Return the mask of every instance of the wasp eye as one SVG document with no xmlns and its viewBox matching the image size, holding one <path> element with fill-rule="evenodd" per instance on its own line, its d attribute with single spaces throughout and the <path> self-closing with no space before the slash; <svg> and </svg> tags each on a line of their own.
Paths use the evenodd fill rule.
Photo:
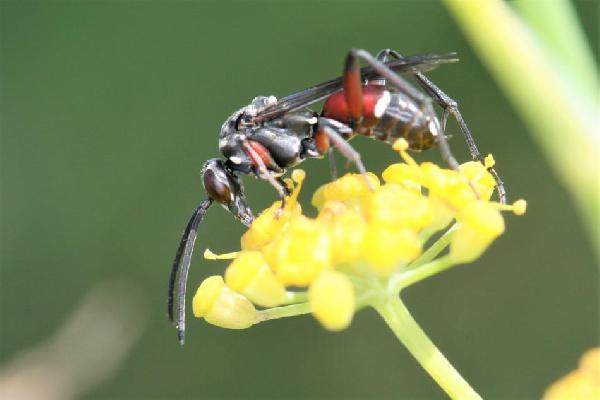
<svg viewBox="0 0 600 400">
<path fill-rule="evenodd" d="M 225 204 L 232 202 L 232 197 L 231 188 L 229 183 L 226 177 L 222 176 L 218 176 L 212 169 L 206 169 L 203 176 L 204 184 L 206 190 L 210 197 L 220 203 Z"/>
</svg>

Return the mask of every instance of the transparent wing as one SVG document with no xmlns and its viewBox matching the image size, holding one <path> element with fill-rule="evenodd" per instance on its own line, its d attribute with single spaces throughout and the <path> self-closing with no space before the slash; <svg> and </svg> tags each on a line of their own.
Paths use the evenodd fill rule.
<svg viewBox="0 0 600 400">
<path fill-rule="evenodd" d="M 262 111 L 252 118 L 252 122 L 259 122 L 275 118 L 285 113 L 299 109 L 322 100 L 334 93 L 342 89 L 343 81 L 343 77 L 338 77 L 285 97 L 278 100 L 278 102 L 266 108 Z M 441 64 L 455 63 L 459 61 L 455 53 L 443 54 L 445 55 L 430 54 L 426 54 L 407 57 L 392 60 L 385 63 L 389 68 L 398 73 L 413 72 L 426 72 L 435 68 Z M 363 67 L 361 70 L 361 78 L 364 80 L 370 80 L 378 78 L 379 74 L 370 67 Z"/>
</svg>

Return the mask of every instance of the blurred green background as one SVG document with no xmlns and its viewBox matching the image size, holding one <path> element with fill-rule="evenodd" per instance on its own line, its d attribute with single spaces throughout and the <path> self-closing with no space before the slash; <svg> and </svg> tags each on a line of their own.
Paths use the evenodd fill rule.
<svg viewBox="0 0 600 400">
<path fill-rule="evenodd" d="M 526 131 L 441 4 L 432 1 L 358 2 L 146 2 L 4 2 L 0 3 L 0 129 L 0 363 L 4 363 L 53 334 L 85 294 L 98 283 L 118 279 L 131 282 L 141 290 L 147 323 L 140 339 L 112 377 L 86 395 L 85 399 L 353 399 L 444 398 L 442 393 L 372 310 L 360 312 L 349 329 L 335 335 L 324 330 L 309 316 L 271 322 L 243 331 L 226 331 L 189 317 L 187 344 L 181 349 L 165 316 L 168 272 L 185 222 L 204 194 L 198 175 L 206 158 L 218 156 L 217 137 L 223 119 L 258 95 L 282 96 L 341 74 L 345 51 L 359 46 L 373 52 L 389 46 L 405 54 L 458 52 L 461 63 L 440 67 L 429 75 L 458 102 L 483 152 L 493 152 L 511 199 L 526 198 L 530 206 L 525 218 L 507 217 L 507 231 L 478 262 L 434 277 L 407 290 L 404 297 L 415 318 L 454 365 L 485 399 L 538 399 L 547 385 L 575 367 L 579 355 L 598 341 L 598 272 L 594 255 L 566 192 L 561 188 Z M 225 262 L 205 262 L 200 256 L 205 246 L 219 252 L 237 250 L 242 227 L 222 209 L 214 207 L 201 227 L 190 278 L 191 292 L 206 275 L 222 272 Z M 368 169 L 379 172 L 398 157 L 387 145 L 360 138 L 352 143 L 361 151 Z M 575 5 L 593 49 L 598 49 L 597 1 L 578 1 Z M 301 166 L 309 173 L 303 201 L 307 205 L 312 190 L 328 179 L 327 161 L 309 160 Z M 269 184 L 247 178 L 247 192 L 255 211 L 272 202 L 276 196 Z M 468 159 L 456 123 L 450 122 L 451 145 L 460 160 Z M 440 160 L 435 150 L 417 155 L 418 159 Z M 567 132 L 564 149 L 577 157 L 577 148 L 569 149 Z"/>
</svg>

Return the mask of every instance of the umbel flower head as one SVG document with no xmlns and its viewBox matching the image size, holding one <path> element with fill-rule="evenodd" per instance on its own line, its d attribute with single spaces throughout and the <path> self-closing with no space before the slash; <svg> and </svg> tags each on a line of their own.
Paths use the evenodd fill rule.
<svg viewBox="0 0 600 400">
<path fill-rule="evenodd" d="M 222 328 L 242 329 L 267 320 L 310 313 L 326 328 L 333 331 L 345 329 L 351 322 L 355 311 L 366 306 L 382 308 L 390 294 L 397 297 L 401 289 L 452 266 L 476 260 L 506 228 L 501 211 L 511 211 L 519 216 L 525 212 L 525 203 L 522 199 L 509 206 L 490 201 L 494 187 L 494 179 L 486 170 L 494 165 L 490 155 L 483 166 L 480 162 L 467 162 L 457 171 L 446 169 L 429 162 L 418 164 L 406 153 L 407 143 L 401 138 L 394 146 L 405 162 L 391 165 L 382 173 L 382 181 L 374 174 L 348 174 L 319 188 L 313 195 L 312 204 L 319 210 L 315 218 L 304 215 L 297 198 L 306 174 L 301 170 L 295 170 L 288 184 L 295 187 L 283 206 L 279 200 L 259 215 L 241 239 L 241 251 L 219 256 L 207 250 L 205 257 L 211 259 L 232 258 L 223 277 L 211 276 L 200 285 L 193 300 L 194 315 Z"/>
</svg>

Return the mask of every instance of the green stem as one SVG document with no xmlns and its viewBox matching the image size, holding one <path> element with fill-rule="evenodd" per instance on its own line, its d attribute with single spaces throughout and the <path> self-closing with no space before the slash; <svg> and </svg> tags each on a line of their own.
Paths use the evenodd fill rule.
<svg viewBox="0 0 600 400">
<path fill-rule="evenodd" d="M 286 298 L 284 303 L 282 304 L 294 304 L 298 303 L 307 302 L 308 300 L 308 296 L 307 292 L 303 291 L 302 292 L 294 291 L 290 291 L 286 292 Z"/>
<path fill-rule="evenodd" d="M 401 269 L 390 277 L 388 283 L 388 287 L 391 293 L 398 294 L 401 289 L 432 275 L 425 272 L 422 273 L 422 277 L 405 285 L 407 278 L 412 276 L 417 277 L 421 276 L 417 270 L 420 270 L 420 267 L 429 263 L 436 257 L 450 244 L 455 232 L 458 227 L 458 223 L 455 223 L 433 244 L 420 256 L 415 260 L 404 268 Z M 431 270 L 431 266 L 427 268 Z M 439 272 L 443 269 L 441 269 L 435 273 Z"/>
<path fill-rule="evenodd" d="M 457 265 L 450 256 L 445 256 L 411 270 L 403 273 L 393 280 L 390 280 L 389 287 L 389 293 L 399 294 L 400 291 L 405 288 L 454 266 Z"/>
<path fill-rule="evenodd" d="M 580 85 L 572 79 L 572 73 L 563 73 L 569 68 L 550 53 L 543 44 L 503 0 L 490 0 L 475 2 L 459 0 L 444 0 L 447 6 L 480 56 L 523 118 L 534 138 L 544 152 L 556 174 L 573 197 L 596 250 L 600 255 L 600 214 L 596 211 L 599 199 L 597 187 L 597 163 L 600 158 L 600 141 L 597 134 L 597 117 L 599 110 L 597 72 L 593 73 L 592 96 L 588 96 L 588 91 L 578 90 Z M 541 7 L 546 7 L 545 2 L 536 2 Z M 567 149 L 577 149 L 577 156 Z"/>
<path fill-rule="evenodd" d="M 300 315 L 307 314 L 311 312 L 311 308 L 309 302 L 305 303 L 295 304 L 285 306 L 277 307 L 272 308 L 258 311 L 258 315 L 256 323 L 262 322 L 270 320 Z"/>
<path fill-rule="evenodd" d="M 408 310 L 398 297 L 393 296 L 388 298 L 386 302 L 375 307 L 387 324 L 398 338 L 421 365 L 447 394 L 453 399 L 482 399 L 479 395 L 475 392 L 431 341 L 413 318 Z"/>
<path fill-rule="evenodd" d="M 455 223 L 434 243 L 420 256 L 406 267 L 403 271 L 411 270 L 429 262 L 439 255 L 451 242 L 455 232 L 459 225 Z"/>
<path fill-rule="evenodd" d="M 584 32 L 578 20 L 577 14 L 571 1 L 567 0 L 554 0 L 550 2 L 541 2 L 537 0 L 518 0 L 511 2 L 514 8 L 535 30 L 553 56 L 562 63 L 566 73 L 579 84 L 579 90 L 588 92 L 588 96 L 594 97 L 597 83 L 597 74 L 594 59 Z"/>
</svg>

